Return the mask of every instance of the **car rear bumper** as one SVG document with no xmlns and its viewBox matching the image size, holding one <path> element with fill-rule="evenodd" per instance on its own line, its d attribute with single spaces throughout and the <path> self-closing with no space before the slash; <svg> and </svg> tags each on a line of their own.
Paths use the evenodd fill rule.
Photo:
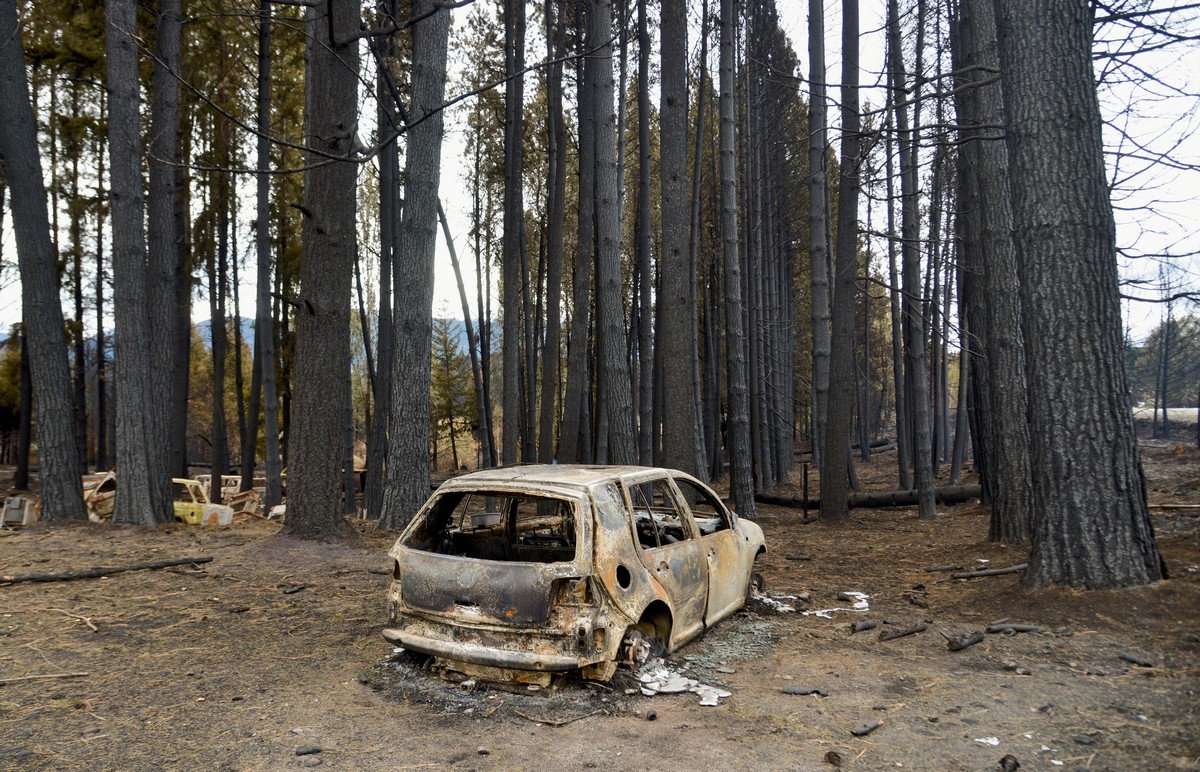
<svg viewBox="0 0 1200 772">
<path fill-rule="evenodd" d="M 551 672 L 564 672 L 586 667 L 590 662 L 569 655 L 514 651 L 486 646 L 476 643 L 465 643 L 444 640 L 421 635 L 405 630 L 386 627 L 382 632 L 385 639 L 396 645 L 441 658 L 497 668 Z"/>
</svg>

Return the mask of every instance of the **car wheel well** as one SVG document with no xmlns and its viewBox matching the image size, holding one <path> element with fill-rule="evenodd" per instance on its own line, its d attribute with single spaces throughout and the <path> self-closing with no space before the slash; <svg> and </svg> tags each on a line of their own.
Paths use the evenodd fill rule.
<svg viewBox="0 0 1200 772">
<path fill-rule="evenodd" d="M 653 632 L 653 637 L 659 641 L 664 649 L 669 646 L 672 626 L 671 612 L 667 605 L 661 600 L 655 600 L 644 610 L 637 626 L 647 634 Z"/>
</svg>

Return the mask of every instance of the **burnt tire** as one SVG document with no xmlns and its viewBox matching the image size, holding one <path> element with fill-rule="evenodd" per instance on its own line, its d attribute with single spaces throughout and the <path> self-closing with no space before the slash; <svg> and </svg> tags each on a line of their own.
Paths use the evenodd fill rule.
<svg viewBox="0 0 1200 772">
<path fill-rule="evenodd" d="M 762 595 L 765 591 L 765 581 L 761 573 L 752 570 L 747 584 L 745 596 L 747 603 L 756 595 Z"/>
</svg>

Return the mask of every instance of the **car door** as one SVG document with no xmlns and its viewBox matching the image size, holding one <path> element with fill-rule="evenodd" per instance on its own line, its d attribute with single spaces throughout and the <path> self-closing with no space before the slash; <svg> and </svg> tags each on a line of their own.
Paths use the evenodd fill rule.
<svg viewBox="0 0 1200 772">
<path fill-rule="evenodd" d="M 744 600 L 752 565 L 752 554 L 748 558 L 741 536 L 734 527 L 730 514 L 713 492 L 706 487 L 686 477 L 676 476 L 674 481 L 689 514 L 697 526 L 699 533 L 699 544 L 707 565 L 708 600 L 705 615 L 705 625 L 711 626 L 738 608 Z"/>
<path fill-rule="evenodd" d="M 668 477 L 664 475 L 629 485 L 631 512 L 646 564 L 668 598 L 674 614 L 670 646 L 676 646 L 703 631 L 709 584 L 708 577 L 708 562 L 692 519 L 677 497 Z"/>
</svg>

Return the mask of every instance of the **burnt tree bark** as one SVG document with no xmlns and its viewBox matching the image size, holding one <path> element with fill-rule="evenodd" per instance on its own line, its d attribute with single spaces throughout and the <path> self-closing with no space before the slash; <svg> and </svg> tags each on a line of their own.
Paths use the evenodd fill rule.
<svg viewBox="0 0 1200 772">
<path fill-rule="evenodd" d="M 403 274 L 408 281 L 397 282 L 394 310 L 394 335 L 391 418 L 382 512 L 377 527 L 392 530 L 405 526 L 429 495 L 429 433 L 434 253 L 438 226 L 437 216 L 443 130 L 443 110 L 449 18 L 449 11 L 425 0 L 417 5 L 417 13 L 432 12 L 413 28 L 413 90 L 406 152 L 405 197 L 400 245 L 396 258 L 397 276 Z"/>
<path fill-rule="evenodd" d="M 853 405 L 854 322 L 858 244 L 859 155 L 861 146 L 858 85 L 859 79 L 859 21 L 857 0 L 847 0 L 843 5 L 842 51 L 843 58 L 841 104 L 842 134 L 836 248 L 832 275 L 834 296 L 831 305 L 831 336 L 828 413 L 821 460 L 821 520 L 836 521 L 847 520 L 848 472 L 852 461 L 850 453 L 850 436 Z"/>
<path fill-rule="evenodd" d="M 353 257 L 356 246 L 356 182 L 358 165 L 351 160 L 317 163 L 323 157 L 310 152 L 311 165 L 305 173 L 302 238 L 303 250 L 299 304 L 296 316 L 294 384 L 288 445 L 289 503 L 282 534 L 314 540 L 352 539 L 355 533 L 341 513 L 341 483 L 343 414 L 350 362 L 350 306 Z M 306 135 L 310 149 L 335 156 L 348 156 L 353 145 L 357 122 L 359 7 L 342 3 L 320 8 L 309 7 L 306 20 L 309 43 L 306 100 Z"/>
<path fill-rule="evenodd" d="M 120 472 L 113 521 L 152 526 L 170 519 L 171 508 L 159 479 L 160 469 L 158 459 L 166 449 L 155 446 L 160 435 L 155 425 L 158 411 L 147 407 L 154 404 L 154 384 L 151 374 L 151 344 L 143 194 L 140 168 L 142 155 L 139 110 L 136 4 L 130 0 L 108 0 L 106 7 L 106 47 L 109 102 L 108 119 L 111 180 L 111 204 L 113 241 L 114 311 L 117 349 L 116 364 L 116 462 Z"/>
<path fill-rule="evenodd" d="M 86 520 L 79 480 L 74 431 L 74 404 L 69 373 L 64 322 L 59 296 L 57 258 L 50 236 L 45 192 L 37 142 L 37 127 L 29 92 L 16 5 L 10 0 L 0 1 L 0 152 L 10 193 L 22 289 L 23 327 L 34 392 L 38 401 L 37 428 L 43 517 L 48 520 Z"/>
<path fill-rule="evenodd" d="M 1094 8 L 1085 0 L 1044 3 L 1034 0 L 995 1 L 1013 210 L 1013 232 L 1020 275 L 1032 444 L 1033 502 L 1039 515 L 1024 584 L 1031 587 L 1060 584 L 1090 588 L 1132 586 L 1156 581 L 1166 576 L 1148 512 L 1124 368 L 1113 212 L 1106 180 L 1099 109 L 1091 55 Z"/>
<path fill-rule="evenodd" d="M 736 42 L 736 18 L 733 0 L 721 0 L 719 28 L 719 110 L 720 232 L 724 270 L 725 293 L 728 418 L 727 447 L 730 465 L 730 490 L 736 510 L 744 517 L 753 518 L 755 512 L 748 383 L 749 383 L 743 315 L 744 294 L 739 246 L 738 209 L 738 185 L 735 155 L 736 138 L 734 65 Z"/>
</svg>

